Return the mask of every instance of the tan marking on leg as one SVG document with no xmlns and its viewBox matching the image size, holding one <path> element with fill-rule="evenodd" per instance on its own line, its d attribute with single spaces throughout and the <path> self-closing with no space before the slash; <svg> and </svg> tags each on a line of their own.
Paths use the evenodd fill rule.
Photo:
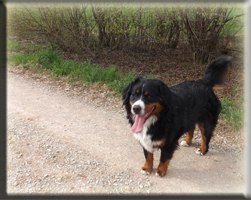
<svg viewBox="0 0 251 200">
<path fill-rule="evenodd" d="M 195 128 L 191 129 L 191 130 L 187 132 L 187 135 L 184 141 L 185 141 L 187 145 L 191 145 L 192 140 L 194 133 Z"/>
<path fill-rule="evenodd" d="M 146 160 L 144 165 L 141 169 L 147 172 L 151 173 L 153 168 L 153 153 L 148 152 Z"/>
<path fill-rule="evenodd" d="M 164 137 L 161 141 L 160 147 L 163 147 L 165 145 L 166 139 Z"/>
<path fill-rule="evenodd" d="M 204 155 L 207 153 L 206 150 L 207 149 L 206 142 L 206 138 L 204 134 L 205 134 L 204 124 L 200 123 L 198 123 L 198 126 L 201 132 L 202 138 L 202 144 L 200 148 L 200 152 Z"/>
<path fill-rule="evenodd" d="M 170 161 L 171 160 L 168 160 L 164 163 L 163 163 L 160 161 L 159 165 L 156 171 L 155 170 L 155 174 L 161 177 L 164 177 L 166 175 L 167 171 Z"/>
</svg>

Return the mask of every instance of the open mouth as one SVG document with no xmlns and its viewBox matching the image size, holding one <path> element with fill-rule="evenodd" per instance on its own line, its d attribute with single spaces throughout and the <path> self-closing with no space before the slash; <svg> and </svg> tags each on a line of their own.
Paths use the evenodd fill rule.
<svg viewBox="0 0 251 200">
<path fill-rule="evenodd" d="M 156 106 L 153 106 L 149 112 L 147 114 L 143 115 L 136 115 L 136 116 L 133 126 L 132 125 L 131 130 L 133 133 L 137 133 L 142 131 L 143 130 L 143 126 L 146 120 L 150 117 L 154 110 L 155 110 Z"/>
</svg>

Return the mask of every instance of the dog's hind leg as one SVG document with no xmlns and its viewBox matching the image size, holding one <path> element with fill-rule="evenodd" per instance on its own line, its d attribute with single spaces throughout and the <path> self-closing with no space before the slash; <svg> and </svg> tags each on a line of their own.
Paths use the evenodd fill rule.
<svg viewBox="0 0 251 200">
<path fill-rule="evenodd" d="M 191 144 L 194 133 L 195 127 L 193 127 L 189 132 L 188 130 L 187 135 L 185 139 L 186 140 L 181 141 L 180 145 L 183 146 L 190 146 Z"/>
<path fill-rule="evenodd" d="M 198 123 L 198 126 L 201 132 L 202 139 L 202 143 L 200 148 L 196 150 L 196 154 L 201 155 L 205 155 L 208 151 L 209 147 L 209 143 L 213 134 L 214 127 L 212 127 L 212 125 L 200 123 Z"/>
</svg>

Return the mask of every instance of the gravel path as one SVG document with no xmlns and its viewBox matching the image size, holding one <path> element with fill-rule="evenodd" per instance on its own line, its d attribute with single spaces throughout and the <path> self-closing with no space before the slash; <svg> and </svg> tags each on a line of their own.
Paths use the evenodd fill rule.
<svg viewBox="0 0 251 200">
<path fill-rule="evenodd" d="M 130 131 L 130 127 L 125 117 L 125 112 L 121 107 L 122 101 L 115 98 L 111 98 L 105 93 L 97 94 L 86 91 L 82 91 L 80 87 L 73 87 L 63 82 L 49 80 L 42 75 L 38 78 L 31 75 L 27 76 L 16 72 L 9 68 L 8 77 L 8 89 L 7 100 L 8 104 L 7 161 L 7 194 L 50 194 L 73 193 L 90 194 L 94 193 L 119 194 L 132 194 L 187 193 L 243 193 L 244 188 L 243 163 L 243 151 L 241 146 L 229 144 L 225 141 L 223 145 L 217 143 L 217 128 L 211 143 L 209 153 L 203 157 L 195 154 L 195 149 L 200 146 L 200 137 L 195 137 L 194 144 L 190 147 L 180 147 L 175 153 L 168 170 L 167 175 L 163 178 L 155 177 L 153 173 L 148 176 L 140 174 L 140 169 L 144 162 L 143 150 Z M 156 169 L 159 159 L 159 151 L 155 151 L 154 169 Z"/>
</svg>

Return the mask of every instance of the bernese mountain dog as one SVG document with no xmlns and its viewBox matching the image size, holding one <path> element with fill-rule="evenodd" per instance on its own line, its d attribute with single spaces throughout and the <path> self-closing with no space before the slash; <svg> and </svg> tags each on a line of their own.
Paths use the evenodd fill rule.
<svg viewBox="0 0 251 200">
<path fill-rule="evenodd" d="M 220 85 L 224 83 L 224 78 L 227 72 L 227 65 L 231 58 L 230 56 L 221 56 L 210 63 L 206 69 L 203 79 L 195 81 L 188 81 L 169 87 L 163 82 L 157 79 L 145 79 L 139 76 L 124 89 L 122 98 L 127 114 L 127 118 L 132 127 L 131 130 L 135 138 L 139 141 L 143 148 L 145 159 L 145 163 L 141 170 L 142 174 L 150 174 L 153 169 L 153 151 L 158 147 L 161 151 L 160 161 L 155 173 L 156 176 L 164 177 L 166 175 L 169 163 L 174 153 L 178 146 L 178 139 L 185 133 L 187 133 L 185 140 L 179 144 L 183 146 L 188 146 L 191 144 L 196 123 L 201 131 L 202 139 L 202 143 L 199 149 L 195 152 L 200 155 L 204 155 L 208 152 L 210 139 L 216 126 L 221 109 L 221 104 L 213 89 L 214 85 Z"/>
</svg>

